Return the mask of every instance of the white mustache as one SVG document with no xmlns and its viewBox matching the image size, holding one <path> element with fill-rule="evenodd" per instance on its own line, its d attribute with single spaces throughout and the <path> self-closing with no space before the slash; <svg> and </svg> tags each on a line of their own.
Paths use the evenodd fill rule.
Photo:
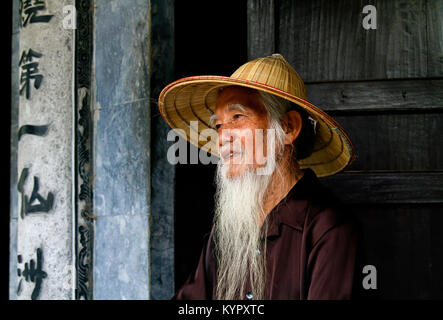
<svg viewBox="0 0 443 320">
<path fill-rule="evenodd" d="M 225 159 L 228 158 L 231 153 L 236 154 L 242 155 L 246 152 L 243 149 L 243 148 L 235 146 L 235 144 L 232 144 L 228 143 L 224 145 L 219 149 L 219 154 L 221 158 Z"/>
</svg>

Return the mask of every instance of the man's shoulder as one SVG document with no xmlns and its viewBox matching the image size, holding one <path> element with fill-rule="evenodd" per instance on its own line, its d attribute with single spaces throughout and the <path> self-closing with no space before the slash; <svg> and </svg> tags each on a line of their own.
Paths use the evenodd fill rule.
<svg viewBox="0 0 443 320">
<path fill-rule="evenodd" d="M 306 229 L 314 228 L 328 229 L 343 223 L 348 214 L 344 204 L 334 192 L 323 184 L 315 175 L 311 170 L 305 170 L 305 177 L 296 184 L 289 194 L 288 198 L 284 203 L 280 211 L 281 221 L 302 231 Z"/>
<path fill-rule="evenodd" d="M 316 190 L 307 202 L 304 225 L 304 231 L 310 233 L 314 242 L 329 231 L 340 227 L 344 230 L 352 230 L 354 223 L 354 218 L 349 207 L 344 204 L 331 190 L 319 182 L 315 187 Z"/>
<path fill-rule="evenodd" d="M 343 206 L 338 206 L 333 203 L 329 204 L 321 203 L 321 204 L 314 202 L 310 201 L 306 212 L 305 227 L 306 228 L 320 227 L 324 229 L 329 229 L 340 225 L 346 223 L 350 223 L 350 215 L 347 209 Z"/>
</svg>

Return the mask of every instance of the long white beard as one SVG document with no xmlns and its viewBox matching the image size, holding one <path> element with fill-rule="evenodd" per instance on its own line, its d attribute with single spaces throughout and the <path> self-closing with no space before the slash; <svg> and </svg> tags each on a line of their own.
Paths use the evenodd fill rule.
<svg viewBox="0 0 443 320">
<path fill-rule="evenodd" d="M 216 298 L 230 300 L 245 296 L 245 286 L 249 275 L 249 277 L 254 297 L 259 298 L 263 295 L 265 267 L 263 261 L 263 255 L 256 254 L 258 249 L 264 252 L 260 242 L 262 234 L 260 223 L 264 217 L 264 213 L 261 204 L 270 179 L 270 175 L 258 175 L 252 170 L 248 170 L 240 177 L 229 179 L 223 176 L 223 165 L 217 165 L 217 186 L 215 216 L 214 233 L 218 266 L 217 271 L 217 283 Z"/>
<path fill-rule="evenodd" d="M 271 181 L 275 178 L 275 174 L 280 174 L 275 158 L 274 161 L 268 161 L 265 168 L 268 174 L 258 174 L 256 169 L 251 167 L 240 176 L 233 178 L 228 178 L 229 164 L 224 164 L 220 161 L 217 167 L 216 179 L 217 189 L 215 199 L 214 238 L 218 266 L 217 273 L 216 299 L 241 299 L 245 297 L 245 287 L 248 277 L 254 299 L 264 299 L 266 276 L 265 258 L 266 248 L 266 224 L 261 225 L 267 216 L 262 207 L 264 197 Z M 276 158 L 281 156 L 283 145 L 281 137 L 283 133 L 280 132 L 280 136 L 277 140 Z"/>
</svg>

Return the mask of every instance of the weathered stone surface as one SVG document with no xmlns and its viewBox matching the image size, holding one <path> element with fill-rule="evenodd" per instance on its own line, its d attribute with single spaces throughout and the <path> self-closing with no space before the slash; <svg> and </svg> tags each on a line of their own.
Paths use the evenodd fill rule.
<svg viewBox="0 0 443 320">
<path fill-rule="evenodd" d="M 108 299 L 114 300 L 121 299 L 125 300 L 148 299 L 149 293 L 149 281 L 148 258 L 149 249 L 148 224 L 148 216 L 145 212 L 144 214 L 130 215 L 100 216 L 96 222 L 95 236 L 94 279 L 94 298 L 99 300 Z"/>
<path fill-rule="evenodd" d="M 18 49 L 19 45 L 19 34 L 15 33 L 12 37 L 11 64 L 11 128 L 10 132 L 11 136 L 10 155 L 10 223 L 9 264 L 9 299 L 14 300 L 18 297 L 16 296 L 17 278 L 17 258 L 17 228 L 18 206 L 17 175 L 17 139 L 18 123 L 19 93 L 18 78 L 19 76 L 17 67 L 19 59 Z M 16 19 L 15 15 L 12 19 Z M 15 6 L 17 1 L 14 1 Z"/>
<path fill-rule="evenodd" d="M 10 218 L 10 232 L 9 237 L 10 241 L 9 260 L 9 300 L 17 300 L 17 294 L 16 294 L 18 282 L 17 275 L 17 218 Z"/>
<path fill-rule="evenodd" d="M 150 130 L 149 46 L 149 1 L 139 0 L 135 1 L 99 0 L 96 3 L 95 20 L 94 80 L 95 90 L 94 121 L 94 181 L 93 186 L 94 204 L 93 213 L 97 216 L 94 245 L 94 299 L 149 299 L 149 249 L 150 155 Z"/>
<path fill-rule="evenodd" d="M 148 213 L 149 207 L 149 132 L 148 101 L 144 100 L 137 102 L 95 110 L 95 164 L 94 197 L 95 209 L 94 214 L 97 216 Z"/>
<path fill-rule="evenodd" d="M 20 1 L 18 0 L 12 0 L 12 34 L 15 34 L 19 32 L 20 30 L 19 4 Z"/>
<path fill-rule="evenodd" d="M 149 90 L 148 63 L 149 59 L 148 44 L 149 20 L 148 1 L 142 0 L 123 1 L 117 0 L 96 0 L 96 17 L 95 26 L 96 30 L 95 47 L 95 77 L 96 99 L 102 107 L 125 103 L 149 97 Z"/>
</svg>

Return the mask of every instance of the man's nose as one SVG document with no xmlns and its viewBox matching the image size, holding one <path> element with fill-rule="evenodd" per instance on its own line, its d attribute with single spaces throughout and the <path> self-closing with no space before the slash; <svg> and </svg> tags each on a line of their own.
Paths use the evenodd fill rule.
<svg viewBox="0 0 443 320">
<path fill-rule="evenodd" d="M 232 134 L 231 130 L 227 129 L 221 129 L 218 136 L 218 144 L 220 149 L 226 144 L 232 144 L 234 140 L 233 134 Z"/>
</svg>

